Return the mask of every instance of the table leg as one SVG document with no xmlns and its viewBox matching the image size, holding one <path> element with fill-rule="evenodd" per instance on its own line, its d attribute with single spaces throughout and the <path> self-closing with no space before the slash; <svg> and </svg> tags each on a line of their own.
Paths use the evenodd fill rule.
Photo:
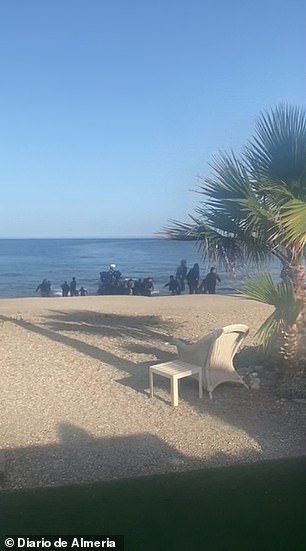
<svg viewBox="0 0 306 551">
<path fill-rule="evenodd" d="M 177 377 L 173 376 L 172 376 L 170 380 L 171 380 L 171 399 L 172 405 L 173 407 L 178 406 L 178 381 Z"/>
<path fill-rule="evenodd" d="M 199 376 L 198 374 L 199 382 L 199 398 L 202 398 L 203 396 L 203 370 L 202 367 L 199 371 Z"/>
<path fill-rule="evenodd" d="M 153 373 L 150 369 L 149 371 L 149 375 L 150 387 L 150 397 L 153 397 L 154 395 L 154 388 L 153 384 L 154 386 L 153 379 Z"/>
</svg>

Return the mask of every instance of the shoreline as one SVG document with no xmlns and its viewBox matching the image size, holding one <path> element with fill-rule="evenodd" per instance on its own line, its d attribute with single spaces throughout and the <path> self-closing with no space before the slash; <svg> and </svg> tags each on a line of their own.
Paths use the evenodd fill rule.
<svg viewBox="0 0 306 551">
<path fill-rule="evenodd" d="M 10 300 L 33 299 L 40 298 L 44 299 L 48 298 L 52 299 L 63 298 L 75 298 L 71 296 L 63 297 L 60 289 L 59 288 L 49 296 L 43 297 L 39 294 L 28 295 L 22 296 L 0 296 L 0 300 Z M 179 295 L 172 295 L 169 291 L 164 289 L 162 282 L 158 288 L 155 286 L 151 296 L 144 295 L 132 295 L 133 297 L 138 296 L 146 298 L 164 297 L 183 296 L 189 296 L 189 292 L 187 290 Z M 235 287 L 224 287 L 220 286 L 216 291 L 216 295 L 221 296 L 242 296 L 243 294 L 240 286 L 238 285 Z M 97 292 L 91 292 L 84 296 L 89 297 L 118 297 L 131 296 L 126 294 L 100 294 Z M 76 298 L 85 298 L 78 294 Z M 199 295 L 203 295 L 205 293 L 198 293 Z M 99 284 L 95 285 L 98 289 Z"/>
<path fill-rule="evenodd" d="M 40 297 L 0 298 L 0 313 L 27 315 L 43 313 L 54 310 L 79 311 L 94 308 L 107 313 L 124 311 L 133 315 L 141 312 L 155 314 L 166 312 L 173 314 L 190 316 L 193 311 L 197 316 L 201 314 L 205 317 L 206 311 L 211 311 L 225 319 L 229 316 L 235 320 L 239 320 L 240 311 L 244 321 L 249 320 L 245 315 L 246 311 L 255 312 L 256 318 L 261 315 L 262 322 L 271 313 L 272 307 L 246 298 L 241 295 L 190 295 L 173 296 L 169 295 L 152 297 L 123 295 L 100 295 L 80 297 Z M 236 316 L 231 316 L 231 311 L 236 312 Z M 239 321 L 234 321 L 231 323 L 238 323 Z M 219 321 L 216 316 L 216 323 Z"/>
</svg>

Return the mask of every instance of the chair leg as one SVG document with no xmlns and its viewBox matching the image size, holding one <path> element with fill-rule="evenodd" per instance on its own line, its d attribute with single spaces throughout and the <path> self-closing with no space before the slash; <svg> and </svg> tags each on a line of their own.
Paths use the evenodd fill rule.
<svg viewBox="0 0 306 551">
<path fill-rule="evenodd" d="M 150 397 L 153 397 L 154 395 L 154 388 L 153 384 L 154 386 L 153 377 L 153 373 L 150 369 L 149 373 L 150 389 Z"/>
<path fill-rule="evenodd" d="M 171 398 L 172 406 L 174 407 L 178 406 L 178 379 L 174 377 L 171 377 Z"/>
<path fill-rule="evenodd" d="M 201 399 L 203 396 L 203 370 L 201 369 L 200 368 L 198 377 L 199 381 L 199 398 Z"/>
</svg>

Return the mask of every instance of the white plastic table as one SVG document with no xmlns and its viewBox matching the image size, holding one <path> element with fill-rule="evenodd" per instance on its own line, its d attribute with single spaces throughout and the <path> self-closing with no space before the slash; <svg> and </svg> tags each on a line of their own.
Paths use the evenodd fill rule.
<svg viewBox="0 0 306 551">
<path fill-rule="evenodd" d="M 199 397 L 202 398 L 203 394 L 203 367 L 186 363 L 179 360 L 176 360 L 149 367 L 150 391 L 150 396 L 154 397 L 154 387 L 153 374 L 157 374 L 169 378 L 171 385 L 171 403 L 174 407 L 178 405 L 178 381 L 183 378 L 197 374 L 199 383 Z"/>
</svg>

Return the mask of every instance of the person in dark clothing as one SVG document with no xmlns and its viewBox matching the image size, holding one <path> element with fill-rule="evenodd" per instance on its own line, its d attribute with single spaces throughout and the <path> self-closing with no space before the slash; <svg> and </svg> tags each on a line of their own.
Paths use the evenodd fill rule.
<svg viewBox="0 0 306 551">
<path fill-rule="evenodd" d="M 216 270 L 213 266 L 210 270 L 209 274 L 206 276 L 205 281 L 206 287 L 209 295 L 210 294 L 215 294 L 216 290 L 216 281 L 221 282 L 221 280 L 219 276 L 217 275 Z"/>
<path fill-rule="evenodd" d="M 206 294 L 207 293 L 207 289 L 206 278 L 204 278 L 198 288 L 198 292 L 204 294 Z"/>
<path fill-rule="evenodd" d="M 133 295 L 140 296 L 141 294 L 142 289 L 143 285 L 143 281 L 140 277 L 139 279 L 135 281 L 133 289 Z"/>
<path fill-rule="evenodd" d="M 181 260 L 181 262 L 177 269 L 176 274 L 176 278 L 179 284 L 181 293 L 182 292 L 184 292 L 185 288 L 185 282 L 187 274 L 187 271 L 186 260 Z"/>
<path fill-rule="evenodd" d="M 71 282 L 70 283 L 70 296 L 76 296 L 78 295 L 77 288 L 77 284 L 76 279 L 77 278 L 73 277 Z"/>
<path fill-rule="evenodd" d="M 145 278 L 143 282 L 142 294 L 145 296 L 151 296 L 152 292 L 154 289 L 153 281 L 152 278 Z"/>
<path fill-rule="evenodd" d="M 35 293 L 36 292 L 40 291 L 42 297 L 49 297 L 51 294 L 51 282 L 46 279 L 42 279 L 44 280 L 37 286 Z"/>
<path fill-rule="evenodd" d="M 110 282 L 114 284 L 118 282 L 121 276 L 121 272 L 120 271 L 116 269 L 116 265 L 114 264 L 110 264 L 108 275 Z"/>
<path fill-rule="evenodd" d="M 134 282 L 132 278 L 130 278 L 127 283 L 127 286 L 129 290 L 129 294 L 132 295 L 133 293 L 134 286 Z"/>
<path fill-rule="evenodd" d="M 187 281 L 189 289 L 189 294 L 193 294 L 198 292 L 198 287 L 200 275 L 199 269 L 199 265 L 196 263 L 189 271 L 187 275 Z"/>
<path fill-rule="evenodd" d="M 63 297 L 67 297 L 70 289 L 70 287 L 66 280 L 62 285 L 61 287 L 62 289 L 62 295 Z"/>
<path fill-rule="evenodd" d="M 82 286 L 81 287 L 79 290 L 79 294 L 80 296 L 84 296 L 88 295 L 88 291 Z"/>
<path fill-rule="evenodd" d="M 165 284 L 164 287 L 169 287 L 169 291 L 171 291 L 172 295 L 178 295 L 181 293 L 181 289 L 179 281 L 172 275 L 171 275 L 169 280 L 168 283 Z"/>
</svg>

